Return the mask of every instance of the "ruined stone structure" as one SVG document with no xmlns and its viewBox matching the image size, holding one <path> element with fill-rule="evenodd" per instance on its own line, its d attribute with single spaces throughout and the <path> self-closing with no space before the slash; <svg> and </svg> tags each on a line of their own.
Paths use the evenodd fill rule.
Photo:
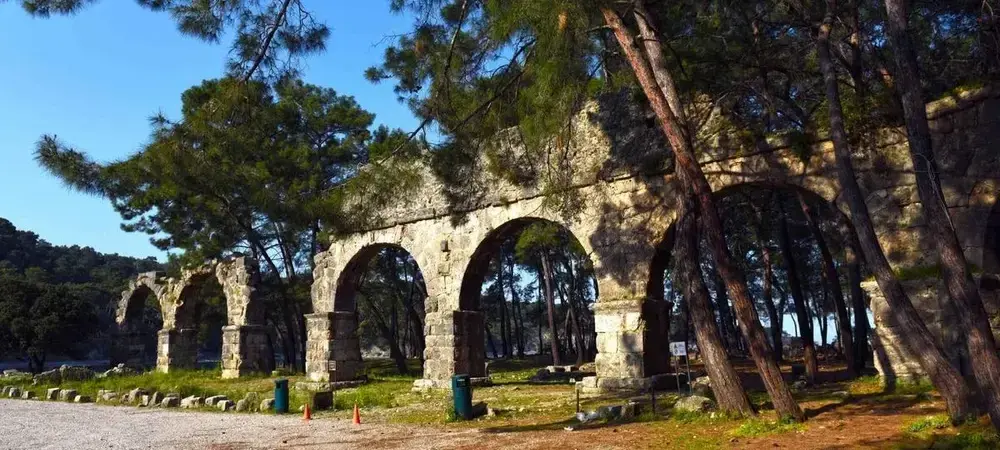
<svg viewBox="0 0 1000 450">
<path fill-rule="evenodd" d="M 146 358 L 145 337 L 136 323 L 143 310 L 143 304 L 148 295 L 153 295 L 159 303 L 163 324 L 157 334 L 156 357 L 157 371 L 195 368 L 197 356 L 197 310 L 199 299 L 195 292 L 207 280 L 214 276 L 223 289 L 227 307 L 227 323 L 222 330 L 222 351 L 221 362 L 223 378 L 234 378 L 253 372 L 270 372 L 273 368 L 272 352 L 265 327 L 263 308 L 256 292 L 256 286 L 259 281 L 256 265 L 246 257 L 239 256 L 220 262 L 211 262 L 196 268 L 182 270 L 180 278 L 169 278 L 160 273 L 152 272 L 140 274 L 123 293 L 117 309 L 116 319 L 118 330 L 112 344 L 112 365 L 121 362 L 134 366 L 145 365 Z"/>
<path fill-rule="evenodd" d="M 638 102 L 618 97 L 590 105 L 577 116 L 566 139 L 544 152 L 528 155 L 518 146 L 500 138 L 478 163 L 473 180 L 460 187 L 446 186 L 426 170 L 419 192 L 408 195 L 382 216 L 379 225 L 334 239 L 329 250 L 317 256 L 312 293 L 314 313 L 308 316 L 307 373 L 316 383 L 362 378 L 353 301 L 360 270 L 382 247 L 393 246 L 408 250 L 421 269 L 427 286 L 424 378 L 417 386 L 446 386 L 452 373 L 485 376 L 483 318 L 478 305 L 481 286 L 490 255 L 502 238 L 537 220 L 561 224 L 577 238 L 593 262 L 599 294 L 595 309 L 597 340 L 596 378 L 585 379 L 585 387 L 597 389 L 637 388 L 646 386 L 660 370 L 667 342 L 656 322 L 669 310 L 663 304 L 662 273 L 669 256 L 669 232 L 678 214 L 673 195 L 677 188 L 668 150 L 658 129 L 637 107 Z M 1000 91 L 985 89 L 929 104 L 945 195 L 970 262 L 982 267 L 988 244 L 985 237 L 988 217 L 1000 190 L 1000 153 L 990 146 L 1000 140 Z M 797 190 L 825 201 L 846 218 L 849 210 L 841 201 L 832 146 L 827 140 L 799 146 L 777 140 L 764 150 L 731 137 L 720 129 L 706 129 L 701 137 L 700 161 L 715 191 L 752 184 Z M 904 129 L 886 129 L 869 147 L 856 149 L 855 163 L 882 245 L 893 265 L 900 270 L 936 264 L 926 239 Z M 884 309 L 875 298 L 878 349 L 900 349 L 884 319 Z M 880 356 L 884 373 L 906 364 L 905 351 Z M 941 309 L 928 304 L 929 295 L 914 295 L 914 299 L 931 321 L 940 320 Z M 570 189 L 546 196 L 546 181 L 557 178 Z M 938 330 L 943 347 L 951 342 L 948 330 Z M 509 182 L 514 178 L 538 181 L 533 185 Z M 913 288 L 929 292 L 926 283 Z"/>
</svg>

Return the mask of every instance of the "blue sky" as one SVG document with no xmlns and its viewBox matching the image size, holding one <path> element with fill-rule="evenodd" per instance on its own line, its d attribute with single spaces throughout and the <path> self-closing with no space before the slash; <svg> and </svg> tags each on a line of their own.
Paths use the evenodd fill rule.
<svg viewBox="0 0 1000 450">
<path fill-rule="evenodd" d="M 102 0 L 75 16 L 35 19 L 27 15 L 17 2 L 0 2 L 0 215 L 21 229 L 34 231 L 52 244 L 92 246 L 99 251 L 140 257 L 165 255 L 150 244 L 145 235 L 120 231 L 120 218 L 105 200 L 71 191 L 41 169 L 33 160 L 34 146 L 40 135 L 50 133 L 101 161 L 117 160 L 137 151 L 149 137 L 148 117 L 160 110 L 173 119 L 179 117 L 180 95 L 186 88 L 223 73 L 229 43 L 211 44 L 181 35 L 168 15 L 144 10 L 130 0 Z M 408 31 L 410 19 L 389 13 L 387 1 L 343 2 L 316 1 L 314 14 L 333 30 L 325 52 L 308 58 L 302 68 L 305 80 L 355 97 L 363 107 L 377 114 L 375 123 L 410 129 L 418 124 L 406 107 L 397 102 L 390 84 L 373 85 L 363 78 L 363 70 L 380 62 L 388 36 Z"/>
</svg>

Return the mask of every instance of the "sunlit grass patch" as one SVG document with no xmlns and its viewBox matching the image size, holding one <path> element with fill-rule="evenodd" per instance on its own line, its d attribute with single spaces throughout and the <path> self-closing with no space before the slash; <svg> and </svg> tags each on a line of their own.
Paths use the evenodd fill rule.
<svg viewBox="0 0 1000 450">
<path fill-rule="evenodd" d="M 793 432 L 800 432 L 805 430 L 805 425 L 789 420 L 768 420 L 757 418 L 746 420 L 738 427 L 730 432 L 733 436 L 740 437 L 755 437 L 774 434 Z"/>
<path fill-rule="evenodd" d="M 951 426 L 949 418 L 944 415 L 936 415 L 934 416 L 928 416 L 917 420 L 907 426 L 905 430 L 912 433 L 916 433 L 931 430 L 938 430 L 947 428 Z"/>
</svg>

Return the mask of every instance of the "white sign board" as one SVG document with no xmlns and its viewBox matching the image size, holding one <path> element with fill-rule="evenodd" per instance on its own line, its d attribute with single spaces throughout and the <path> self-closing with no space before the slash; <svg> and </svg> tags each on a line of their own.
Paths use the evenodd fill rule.
<svg viewBox="0 0 1000 450">
<path fill-rule="evenodd" d="M 682 341 L 676 342 L 670 342 L 669 346 L 670 350 L 672 356 L 686 356 L 687 354 L 686 343 Z"/>
</svg>

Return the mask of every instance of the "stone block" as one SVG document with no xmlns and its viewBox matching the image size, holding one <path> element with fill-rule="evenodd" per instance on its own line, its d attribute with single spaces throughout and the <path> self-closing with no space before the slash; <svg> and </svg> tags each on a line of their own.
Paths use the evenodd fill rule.
<svg viewBox="0 0 1000 450">
<path fill-rule="evenodd" d="M 52 401 L 60 399 L 60 395 L 61 389 L 59 388 L 50 388 L 46 390 L 45 399 L 48 400 Z"/>
<path fill-rule="evenodd" d="M 215 407 L 219 402 L 228 400 L 227 396 L 221 395 L 206 397 L 204 402 L 206 406 L 211 407 Z"/>
<path fill-rule="evenodd" d="M 272 398 L 266 398 L 261 401 L 259 409 L 263 412 L 264 411 L 270 411 L 273 407 L 274 403 L 274 399 Z"/>
<path fill-rule="evenodd" d="M 24 399 L 34 399 L 36 396 L 34 392 L 29 390 L 26 390 L 22 393 L 21 398 Z"/>
<path fill-rule="evenodd" d="M 86 395 L 76 395 L 74 399 L 73 400 L 74 403 L 90 403 L 93 401 L 91 397 Z"/>
<path fill-rule="evenodd" d="M 681 398 L 674 406 L 675 411 L 696 412 L 705 412 L 714 408 L 714 403 L 710 398 L 694 395 Z"/>
<path fill-rule="evenodd" d="M 76 390 L 69 389 L 65 389 L 58 392 L 60 402 L 61 401 L 72 402 L 78 394 Z"/>
<path fill-rule="evenodd" d="M 148 391 L 144 389 L 140 388 L 135 388 L 130 391 L 127 395 L 127 402 L 133 404 L 140 400 L 144 395 L 148 395 Z"/>
<path fill-rule="evenodd" d="M 244 399 L 239 399 L 235 404 L 235 411 L 238 412 L 245 412 L 247 411 L 250 404 Z"/>
<path fill-rule="evenodd" d="M 222 411 L 229 411 L 235 409 L 235 403 L 230 400 L 226 399 L 224 400 L 220 400 L 215 403 L 216 407 Z"/>
<path fill-rule="evenodd" d="M 154 392 L 150 397 L 150 402 L 149 406 L 159 406 L 162 402 L 164 398 L 164 395 L 158 392 Z"/>
<path fill-rule="evenodd" d="M 110 402 L 118 400 L 121 396 L 116 392 L 110 391 L 106 391 L 103 393 L 98 395 L 98 399 L 103 401 Z"/>
<path fill-rule="evenodd" d="M 144 407 L 148 407 L 151 406 L 151 396 L 149 395 L 141 395 L 140 398 L 138 406 Z"/>
<path fill-rule="evenodd" d="M 181 400 L 180 405 L 183 408 L 188 409 L 200 407 L 202 404 L 202 398 L 197 396 L 190 396 Z"/>
<path fill-rule="evenodd" d="M 313 393 L 311 397 L 311 408 L 314 410 L 321 410 L 332 409 L 334 405 L 333 402 L 333 391 L 319 391 Z"/>
<path fill-rule="evenodd" d="M 11 387 L 8 392 L 8 396 L 11 398 L 20 398 L 21 394 L 21 392 L 20 388 L 16 387 Z"/>
<path fill-rule="evenodd" d="M 180 398 L 175 396 L 167 396 L 161 401 L 160 405 L 163 407 L 178 407 L 180 404 Z"/>
</svg>

